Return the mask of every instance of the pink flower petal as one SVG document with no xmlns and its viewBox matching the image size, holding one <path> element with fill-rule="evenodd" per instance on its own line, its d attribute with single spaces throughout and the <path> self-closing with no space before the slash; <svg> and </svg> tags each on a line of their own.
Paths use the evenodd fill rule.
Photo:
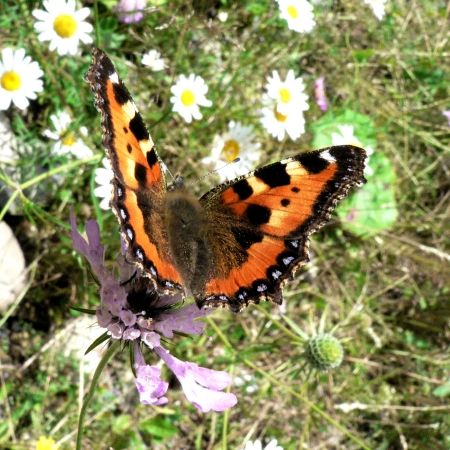
<svg viewBox="0 0 450 450">
<path fill-rule="evenodd" d="M 194 320 L 206 316 L 209 312 L 209 310 L 201 309 L 200 310 L 196 304 L 191 304 L 175 310 L 171 310 L 167 313 L 162 314 L 159 319 L 154 325 L 154 329 L 163 335 L 168 338 L 173 338 L 173 332 L 176 331 L 185 333 L 198 335 L 203 332 L 205 325 L 203 322 Z"/>
<path fill-rule="evenodd" d="M 171 355 L 162 347 L 156 347 L 154 350 L 161 358 L 178 379 L 188 400 L 199 410 L 202 412 L 214 411 L 219 412 L 223 411 L 233 406 L 237 403 L 237 399 L 234 394 L 220 391 L 230 384 L 232 378 L 224 376 L 224 372 L 201 368 L 197 364 L 184 362 Z"/>
</svg>

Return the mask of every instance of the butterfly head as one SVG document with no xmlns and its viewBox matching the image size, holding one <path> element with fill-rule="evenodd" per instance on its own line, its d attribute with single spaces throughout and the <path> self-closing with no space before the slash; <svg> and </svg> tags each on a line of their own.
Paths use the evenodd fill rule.
<svg viewBox="0 0 450 450">
<path fill-rule="evenodd" d="M 167 189 L 170 191 L 182 190 L 186 187 L 185 186 L 184 178 L 179 175 L 177 175 L 173 178 L 173 182 L 169 185 Z"/>
</svg>

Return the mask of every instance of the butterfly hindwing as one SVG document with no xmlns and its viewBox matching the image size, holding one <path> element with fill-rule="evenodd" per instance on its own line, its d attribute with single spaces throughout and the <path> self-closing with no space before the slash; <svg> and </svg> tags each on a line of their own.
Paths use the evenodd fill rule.
<svg viewBox="0 0 450 450">
<path fill-rule="evenodd" d="M 229 237 L 223 241 L 235 240 L 229 247 L 235 253 L 240 252 L 242 256 L 236 266 L 216 271 L 206 285 L 202 303 L 210 305 L 228 305 L 237 311 L 252 301 L 256 301 L 260 298 L 268 298 L 280 303 L 282 282 L 294 272 L 297 267 L 308 260 L 308 236 L 322 225 L 328 218 L 336 204 L 353 186 L 363 182 L 365 150 L 351 146 L 339 146 L 302 154 L 261 168 L 248 175 L 213 189 L 202 197 L 201 201 L 213 217 L 220 210 L 222 226 L 229 228 Z M 228 257 L 222 245 L 215 259 Z"/>
<path fill-rule="evenodd" d="M 103 135 L 103 142 L 107 150 L 114 174 L 112 207 L 120 222 L 122 233 L 128 245 L 129 256 L 142 267 L 147 275 L 160 287 L 166 290 L 171 290 L 179 286 L 181 279 L 170 256 L 168 241 L 161 214 L 166 187 L 163 169 L 152 140 L 128 91 L 119 77 L 110 59 L 101 50 L 95 49 L 93 53 L 93 62 L 86 77 L 95 95 L 96 105 L 102 115 Z"/>
</svg>

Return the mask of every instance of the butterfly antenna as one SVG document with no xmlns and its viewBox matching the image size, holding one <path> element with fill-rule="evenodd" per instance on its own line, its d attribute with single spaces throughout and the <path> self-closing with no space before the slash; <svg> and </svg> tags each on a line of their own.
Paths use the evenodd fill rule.
<svg viewBox="0 0 450 450">
<path fill-rule="evenodd" d="M 164 172 L 168 173 L 171 178 L 172 178 L 172 182 L 175 182 L 176 178 L 172 173 L 168 167 L 165 163 L 161 161 L 161 165 Z"/>
<path fill-rule="evenodd" d="M 240 159 L 239 156 L 232 161 L 227 163 L 220 167 L 210 171 L 205 174 L 205 175 L 198 179 L 198 181 L 202 181 L 206 178 L 212 175 L 212 174 L 220 172 L 222 170 L 230 165 L 237 163 L 241 160 Z"/>
</svg>

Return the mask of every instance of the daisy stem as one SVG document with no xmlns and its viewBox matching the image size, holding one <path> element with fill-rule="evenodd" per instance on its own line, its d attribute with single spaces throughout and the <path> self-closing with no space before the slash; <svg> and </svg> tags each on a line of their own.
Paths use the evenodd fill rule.
<svg viewBox="0 0 450 450">
<path fill-rule="evenodd" d="M 324 419 L 338 429 L 353 441 L 359 445 L 363 450 L 370 450 L 370 448 L 358 437 L 352 433 L 344 426 L 334 419 L 317 405 L 309 400 L 298 392 L 282 382 L 268 372 L 258 367 L 251 361 L 245 358 L 239 358 L 242 362 L 267 379 L 274 385 L 280 387 L 295 397 L 317 413 Z M 238 356 L 234 348 L 226 337 L 215 323 L 210 317 L 206 317 L 207 321 L 212 327 L 225 346 L 236 356 Z"/>
<path fill-rule="evenodd" d="M 67 171 L 73 168 L 89 163 L 97 163 L 100 159 L 100 155 L 95 156 L 87 158 L 88 159 L 79 160 L 67 163 L 60 166 L 52 169 L 29 180 L 19 185 L 22 190 L 23 190 L 28 188 L 58 173 Z"/>
<path fill-rule="evenodd" d="M 25 197 L 22 191 L 58 173 L 67 171 L 75 167 L 90 163 L 97 163 L 100 159 L 99 155 L 92 157 L 67 163 L 36 176 L 25 182 L 18 184 L 6 177 L 0 176 L 0 178 L 7 185 L 14 190 L 2 209 L 0 211 L 0 219 L 1 221 L 15 199 L 19 194 L 22 198 Z"/>
<path fill-rule="evenodd" d="M 81 450 L 82 438 L 83 432 L 84 430 L 83 425 L 86 413 L 87 408 L 93 396 L 96 387 L 100 378 L 101 373 L 109 361 L 119 349 L 121 341 L 119 340 L 114 340 L 111 345 L 106 351 L 98 365 L 94 374 L 90 385 L 89 390 L 84 399 L 82 407 L 79 416 L 77 435 L 76 446 L 76 450 Z"/>
</svg>

